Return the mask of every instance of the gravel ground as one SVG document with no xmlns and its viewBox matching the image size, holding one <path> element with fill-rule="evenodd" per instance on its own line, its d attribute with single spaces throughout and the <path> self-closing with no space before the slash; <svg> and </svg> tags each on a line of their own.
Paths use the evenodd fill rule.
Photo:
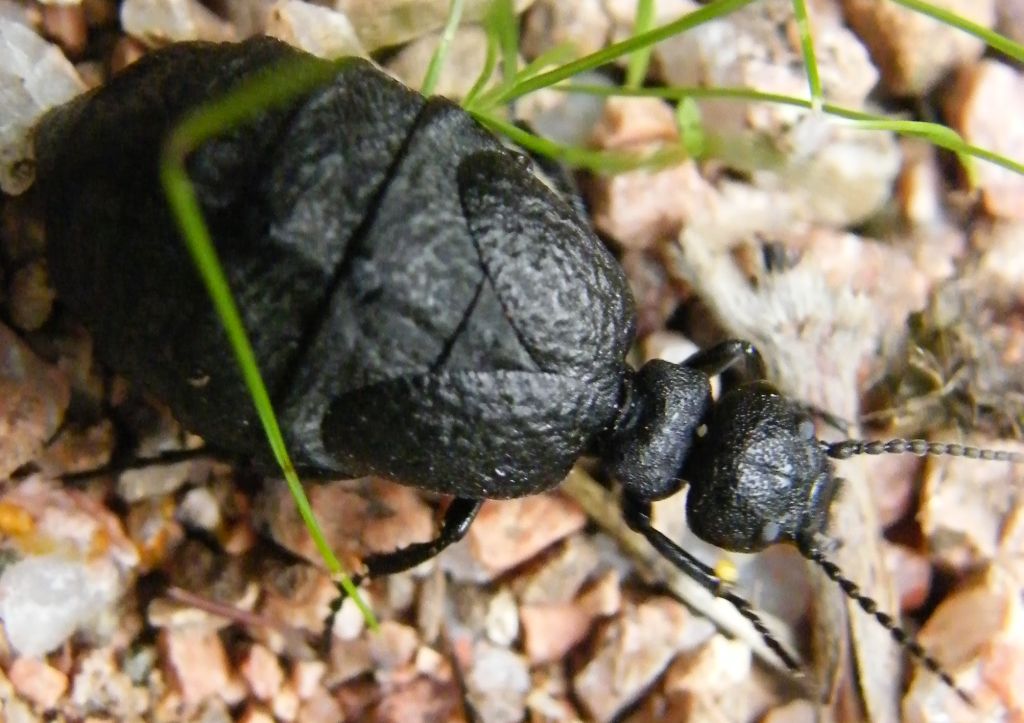
<svg viewBox="0 0 1024 723">
<path fill-rule="evenodd" d="M 58 475 L 105 466 L 114 453 L 142 456 L 201 447 L 159 401 L 104 370 L 84 329 L 63 309 L 48 281 L 41 202 L 32 189 L 31 127 L 41 111 L 93 86 L 159 44 L 194 38 L 230 40 L 265 31 L 325 56 L 392 48 L 385 66 L 412 85 L 422 74 L 448 3 L 340 0 L 333 6 L 282 1 L 90 0 L 54 4 L 0 1 L 0 503 L 0 703 L 3 720 L 572 721 L 1024 720 L 1024 521 L 1021 464 L 892 456 L 840 462 L 845 489 L 833 512 L 831 558 L 885 610 L 897 613 L 975 702 L 973 709 L 891 643 L 886 632 L 793 550 L 780 545 L 756 556 L 729 554 L 700 542 L 684 527 L 684 494 L 657 504 L 656 524 L 733 583 L 804 663 L 802 676 L 789 675 L 735 611 L 671 568 L 621 523 L 613 490 L 599 469 L 582 462 L 557 493 L 486 504 L 466 540 L 413 571 L 365 583 L 363 593 L 383 623 L 371 634 L 351 601 L 344 602 L 330 632 L 323 629 L 334 590 L 281 484 L 204 457 L 61 484 Z M 1024 177 L 987 163 L 966 174 L 955 158 L 921 141 L 865 131 L 801 108 L 709 99 L 699 105 L 713 157 L 657 170 L 577 178 L 596 227 L 625 267 L 637 301 L 639 333 L 631 361 L 683 359 L 695 349 L 734 336 L 755 342 L 782 391 L 847 420 L 864 437 L 913 436 L 1024 452 Z M 811 4 L 824 94 L 837 105 L 947 123 L 972 143 L 1024 161 L 1024 79 L 1019 68 L 969 36 L 886 2 L 817 0 Z M 650 84 L 744 86 L 800 96 L 807 89 L 789 0 L 759 0 L 722 20 L 661 43 L 654 50 Z M 308 491 L 334 550 L 353 569 L 362 556 L 428 538 L 448 500 L 373 478 L 313 485 Z M 521 100 L 516 113 L 550 136 L 599 149 L 643 151 L 680 141 L 673 107 L 651 99 L 594 100 L 548 91 Z M 634 4 L 625 0 L 521 1 L 525 59 L 565 41 L 592 52 L 631 33 Z M 458 32 L 439 91 L 464 95 L 484 58 L 484 34 L 470 22 Z M 938 2 L 979 24 L 1019 39 L 1024 2 Z M 700 6 L 678 0 L 658 4 L 662 22 Z M 841 436 L 822 423 L 819 437 Z"/>
</svg>

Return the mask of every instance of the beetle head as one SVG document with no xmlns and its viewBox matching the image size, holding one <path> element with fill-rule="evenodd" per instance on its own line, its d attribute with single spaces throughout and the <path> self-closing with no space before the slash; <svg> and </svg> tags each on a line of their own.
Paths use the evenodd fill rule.
<svg viewBox="0 0 1024 723">
<path fill-rule="evenodd" d="M 681 473 L 690 486 L 687 502 L 687 520 L 692 531 L 706 541 L 721 548 L 739 552 L 755 551 L 780 542 L 796 543 L 800 538 L 811 537 L 827 528 L 829 508 L 839 486 L 826 453 L 815 438 L 813 422 L 802 409 L 765 382 L 753 382 L 730 389 L 714 404 L 686 459 Z"/>
</svg>

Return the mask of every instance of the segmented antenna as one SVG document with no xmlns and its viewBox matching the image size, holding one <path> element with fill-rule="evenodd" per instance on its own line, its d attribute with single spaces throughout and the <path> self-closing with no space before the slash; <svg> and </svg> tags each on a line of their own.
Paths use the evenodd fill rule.
<svg viewBox="0 0 1024 723">
<path fill-rule="evenodd" d="M 1024 464 L 1024 454 L 1000 450 L 993 450 L 955 443 L 930 442 L 922 439 L 907 440 L 899 438 L 885 441 L 869 440 L 845 440 L 833 443 L 818 442 L 829 457 L 843 461 L 857 455 L 907 454 L 921 456 L 947 456 L 990 461 L 997 461 Z M 861 593 L 857 585 L 843 575 L 839 567 L 830 561 L 806 538 L 796 543 L 801 554 L 821 567 L 828 577 L 840 586 L 844 593 L 883 626 L 897 643 L 946 684 L 966 703 L 973 705 L 973 701 L 967 693 L 957 686 L 952 677 L 923 647 L 895 622 L 891 616 L 878 610 L 877 603 Z"/>
<path fill-rule="evenodd" d="M 826 556 L 805 537 L 797 541 L 798 550 L 804 557 L 818 565 L 832 581 L 836 583 L 850 599 L 854 600 L 864 612 L 873 617 L 882 627 L 888 631 L 895 642 L 909 653 L 928 670 L 937 676 L 959 696 L 964 702 L 973 707 L 974 702 L 970 695 L 958 686 L 950 674 L 943 668 L 941 664 L 926 651 L 923 646 L 898 624 L 893 617 L 879 610 L 876 602 L 861 592 L 857 584 L 845 576 L 837 565 L 826 558 Z"/>
<path fill-rule="evenodd" d="M 848 459 L 856 455 L 909 454 L 920 456 L 949 456 L 992 461 L 999 461 L 1015 463 L 1024 463 L 1024 454 L 998 450 L 987 449 L 953 443 L 940 443 L 917 439 L 913 440 L 897 439 L 881 441 L 851 440 L 832 443 L 820 442 L 823 450 L 834 459 Z"/>
<path fill-rule="evenodd" d="M 930 442 L 922 439 L 907 440 L 898 438 L 884 441 L 860 440 L 845 440 L 833 443 L 819 441 L 821 447 L 829 457 L 840 460 L 848 459 L 856 455 L 913 454 L 919 456 L 947 456 L 990 461 L 997 461 L 1024 464 L 1024 454 L 1000 450 L 994 450 L 953 443 Z M 882 625 L 897 643 L 946 684 L 966 703 L 973 705 L 971 697 L 956 684 L 952 677 L 923 647 L 895 622 L 891 616 L 878 610 L 877 603 L 861 593 L 857 585 L 843 575 L 839 567 L 827 559 L 806 537 L 797 541 L 797 547 L 803 556 L 817 564 L 831 580 L 838 584 L 845 594 Z"/>
</svg>

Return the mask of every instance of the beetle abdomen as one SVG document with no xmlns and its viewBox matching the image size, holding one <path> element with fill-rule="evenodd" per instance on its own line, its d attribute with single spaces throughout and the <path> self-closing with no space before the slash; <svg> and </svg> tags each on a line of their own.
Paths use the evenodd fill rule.
<svg viewBox="0 0 1024 723">
<path fill-rule="evenodd" d="M 50 268 L 62 299 L 91 328 L 100 357 L 115 369 L 140 382 L 170 404 L 184 424 L 220 447 L 247 455 L 266 448 L 261 431 L 222 330 L 171 217 L 158 178 L 158 154 L 164 138 L 186 111 L 221 96 L 242 79 L 299 53 L 278 41 L 260 39 L 241 44 L 184 43 L 147 56 L 104 87 L 49 114 L 40 125 L 37 144 L 40 182 L 46 200 Z M 267 113 L 257 121 L 203 145 L 189 160 L 189 170 L 270 390 L 278 389 L 304 340 L 305 329 L 322 308 L 346 248 L 379 187 L 386 184 L 389 166 L 424 101 L 421 96 L 384 77 L 365 62 L 355 61 L 341 68 L 335 81 L 286 109 Z"/>
<path fill-rule="evenodd" d="M 623 381 L 623 360 L 633 333 L 632 301 L 622 271 L 571 208 L 530 174 L 524 163 L 456 106 L 442 99 L 426 100 L 361 61 L 348 61 L 331 84 L 197 149 L 188 166 L 298 467 L 336 474 L 374 472 L 408 483 L 470 495 L 513 496 L 556 484 L 574 460 L 615 414 Z M 268 462 L 264 442 L 223 332 L 177 234 L 157 180 L 157 154 L 163 137 L 186 110 L 220 95 L 240 79 L 297 52 L 263 38 L 236 45 L 189 44 L 153 54 L 110 85 L 46 117 L 40 132 L 40 176 L 49 207 L 51 258 L 60 295 L 91 327 L 104 360 L 168 401 L 183 423 L 218 447 Z M 453 448 L 479 451 L 453 462 Z M 405 450 L 406 461 L 394 461 L 394 450 Z"/>
</svg>

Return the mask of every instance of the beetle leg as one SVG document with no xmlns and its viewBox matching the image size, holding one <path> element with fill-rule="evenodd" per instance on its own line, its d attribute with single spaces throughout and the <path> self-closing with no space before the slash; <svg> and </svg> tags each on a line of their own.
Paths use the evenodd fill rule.
<svg viewBox="0 0 1024 723">
<path fill-rule="evenodd" d="M 651 515 L 651 502 L 625 493 L 622 500 L 622 509 L 625 521 L 633 530 L 643 535 L 658 552 L 682 572 L 699 583 L 715 596 L 724 599 L 735 607 L 740 614 L 750 622 L 765 643 L 791 671 L 800 671 L 800 665 L 767 628 L 748 601 L 730 590 L 727 586 L 713 571 L 652 526 Z"/>
<path fill-rule="evenodd" d="M 232 456 L 212 449 L 206 445 L 200 448 L 164 451 L 153 457 L 133 457 L 91 469 L 64 473 L 57 478 L 66 483 L 73 483 L 85 481 L 102 475 L 113 474 L 156 466 L 167 465 L 204 458 L 224 460 L 230 460 Z"/>
<path fill-rule="evenodd" d="M 440 534 L 435 539 L 421 543 L 415 543 L 391 552 L 371 555 L 363 561 L 368 577 L 393 574 L 412 568 L 437 555 L 448 546 L 462 539 L 482 506 L 483 499 L 455 498 L 448 507 Z"/>
<path fill-rule="evenodd" d="M 723 391 L 746 382 L 765 380 L 767 373 L 763 359 L 757 349 L 750 342 L 739 340 L 727 340 L 707 349 L 697 351 L 684 361 L 683 365 L 703 372 L 710 377 L 723 375 Z M 736 367 L 742 361 L 742 367 Z"/>
<path fill-rule="evenodd" d="M 683 362 L 684 366 L 700 371 L 711 377 L 722 374 L 725 390 L 742 383 L 767 379 L 767 374 L 764 362 L 758 350 L 750 342 L 739 340 L 727 340 L 707 349 L 697 351 Z M 850 422 L 819 407 L 801 402 L 795 402 L 806 415 L 820 419 L 828 425 L 845 434 L 849 435 L 852 426 Z M 742 367 L 736 368 L 741 361 Z"/>
</svg>

